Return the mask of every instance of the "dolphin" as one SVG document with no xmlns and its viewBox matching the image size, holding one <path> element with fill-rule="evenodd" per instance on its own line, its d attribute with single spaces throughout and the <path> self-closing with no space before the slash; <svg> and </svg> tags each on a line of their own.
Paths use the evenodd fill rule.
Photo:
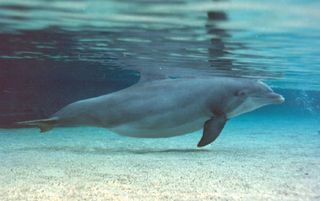
<svg viewBox="0 0 320 201">
<path fill-rule="evenodd" d="M 36 120 L 20 122 L 17 124 L 40 127 L 41 132 L 45 132 L 57 126 L 67 127 L 82 126 L 90 126 L 107 128 L 112 131 L 121 135 L 134 137 L 147 138 L 159 138 L 183 135 L 203 128 L 203 134 L 197 146 L 202 147 L 211 143 L 218 137 L 225 125 L 228 119 L 270 104 L 279 104 L 284 102 L 284 97 L 274 92 L 271 88 L 261 81 L 252 79 L 243 78 L 221 77 L 211 77 L 209 78 L 188 78 L 156 80 L 143 83 L 138 83 L 128 88 L 112 93 L 71 103 L 60 110 L 47 119 Z"/>
</svg>

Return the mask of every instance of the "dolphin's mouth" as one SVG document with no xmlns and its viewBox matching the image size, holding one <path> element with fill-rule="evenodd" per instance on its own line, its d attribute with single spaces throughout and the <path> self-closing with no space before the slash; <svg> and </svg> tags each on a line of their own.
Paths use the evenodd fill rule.
<svg viewBox="0 0 320 201">
<path fill-rule="evenodd" d="M 272 92 L 268 94 L 267 94 L 265 98 L 266 98 L 272 102 L 274 104 L 280 104 L 284 102 L 285 100 L 285 99 L 282 95 Z"/>
<path fill-rule="evenodd" d="M 273 92 L 269 92 L 271 93 L 267 93 L 262 95 L 256 96 L 252 96 L 251 98 L 255 101 L 253 102 L 259 103 L 263 105 L 268 104 L 280 104 L 284 102 L 285 100 L 285 98 L 281 95 Z"/>
</svg>

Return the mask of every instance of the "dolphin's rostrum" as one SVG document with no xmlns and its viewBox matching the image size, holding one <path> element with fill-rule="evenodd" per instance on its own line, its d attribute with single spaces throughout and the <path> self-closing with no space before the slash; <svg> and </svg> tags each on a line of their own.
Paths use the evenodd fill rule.
<svg viewBox="0 0 320 201">
<path fill-rule="evenodd" d="M 274 93 L 271 88 L 262 82 L 257 80 L 241 78 L 215 77 L 211 78 L 188 78 L 157 80 L 144 83 L 139 83 L 123 90 L 109 94 L 79 101 L 70 104 L 60 110 L 47 119 L 20 122 L 19 124 L 39 127 L 43 133 L 56 126 L 72 127 L 73 126 L 91 126 L 107 128 L 121 135 L 136 137 L 155 138 L 168 137 L 186 134 L 203 128 L 203 135 L 198 144 L 198 148 L 207 145 L 214 141 L 220 134 L 227 120 L 238 115 L 254 110 L 265 105 L 282 103 L 284 99 L 281 95 Z"/>
</svg>

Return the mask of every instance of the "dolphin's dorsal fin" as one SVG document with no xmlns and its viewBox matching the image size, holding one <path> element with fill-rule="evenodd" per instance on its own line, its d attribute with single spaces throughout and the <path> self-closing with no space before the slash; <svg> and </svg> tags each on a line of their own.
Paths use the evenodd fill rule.
<svg viewBox="0 0 320 201">
<path fill-rule="evenodd" d="M 213 117 L 205 122 L 203 130 L 203 135 L 197 146 L 200 147 L 206 146 L 207 145 L 213 142 L 219 135 L 224 127 L 225 124 L 227 120 L 224 114 L 219 116 L 217 116 Z"/>
<path fill-rule="evenodd" d="M 50 119 L 45 119 L 35 120 L 19 122 L 16 124 L 23 125 L 31 126 L 35 126 L 39 128 L 40 128 L 40 132 L 43 132 L 41 133 L 48 131 L 52 129 L 57 122 L 58 119 L 56 118 L 48 118 Z"/>
</svg>

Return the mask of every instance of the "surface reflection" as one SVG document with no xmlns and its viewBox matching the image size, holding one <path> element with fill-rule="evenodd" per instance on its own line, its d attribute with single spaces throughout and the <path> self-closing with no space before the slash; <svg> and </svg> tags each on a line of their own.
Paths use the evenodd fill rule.
<svg viewBox="0 0 320 201">
<path fill-rule="evenodd" d="M 222 71 L 231 71 L 232 69 L 232 60 L 229 58 L 227 58 L 227 54 L 229 54 L 229 50 L 228 52 L 225 42 L 226 41 L 230 38 L 230 34 L 225 30 L 221 28 L 218 27 L 217 23 L 221 21 L 225 21 L 228 20 L 227 14 L 225 12 L 219 11 L 209 11 L 207 14 L 208 17 L 206 25 L 207 32 L 211 37 L 210 41 L 211 43 L 209 49 L 208 47 L 209 62 L 211 67 Z"/>
</svg>

